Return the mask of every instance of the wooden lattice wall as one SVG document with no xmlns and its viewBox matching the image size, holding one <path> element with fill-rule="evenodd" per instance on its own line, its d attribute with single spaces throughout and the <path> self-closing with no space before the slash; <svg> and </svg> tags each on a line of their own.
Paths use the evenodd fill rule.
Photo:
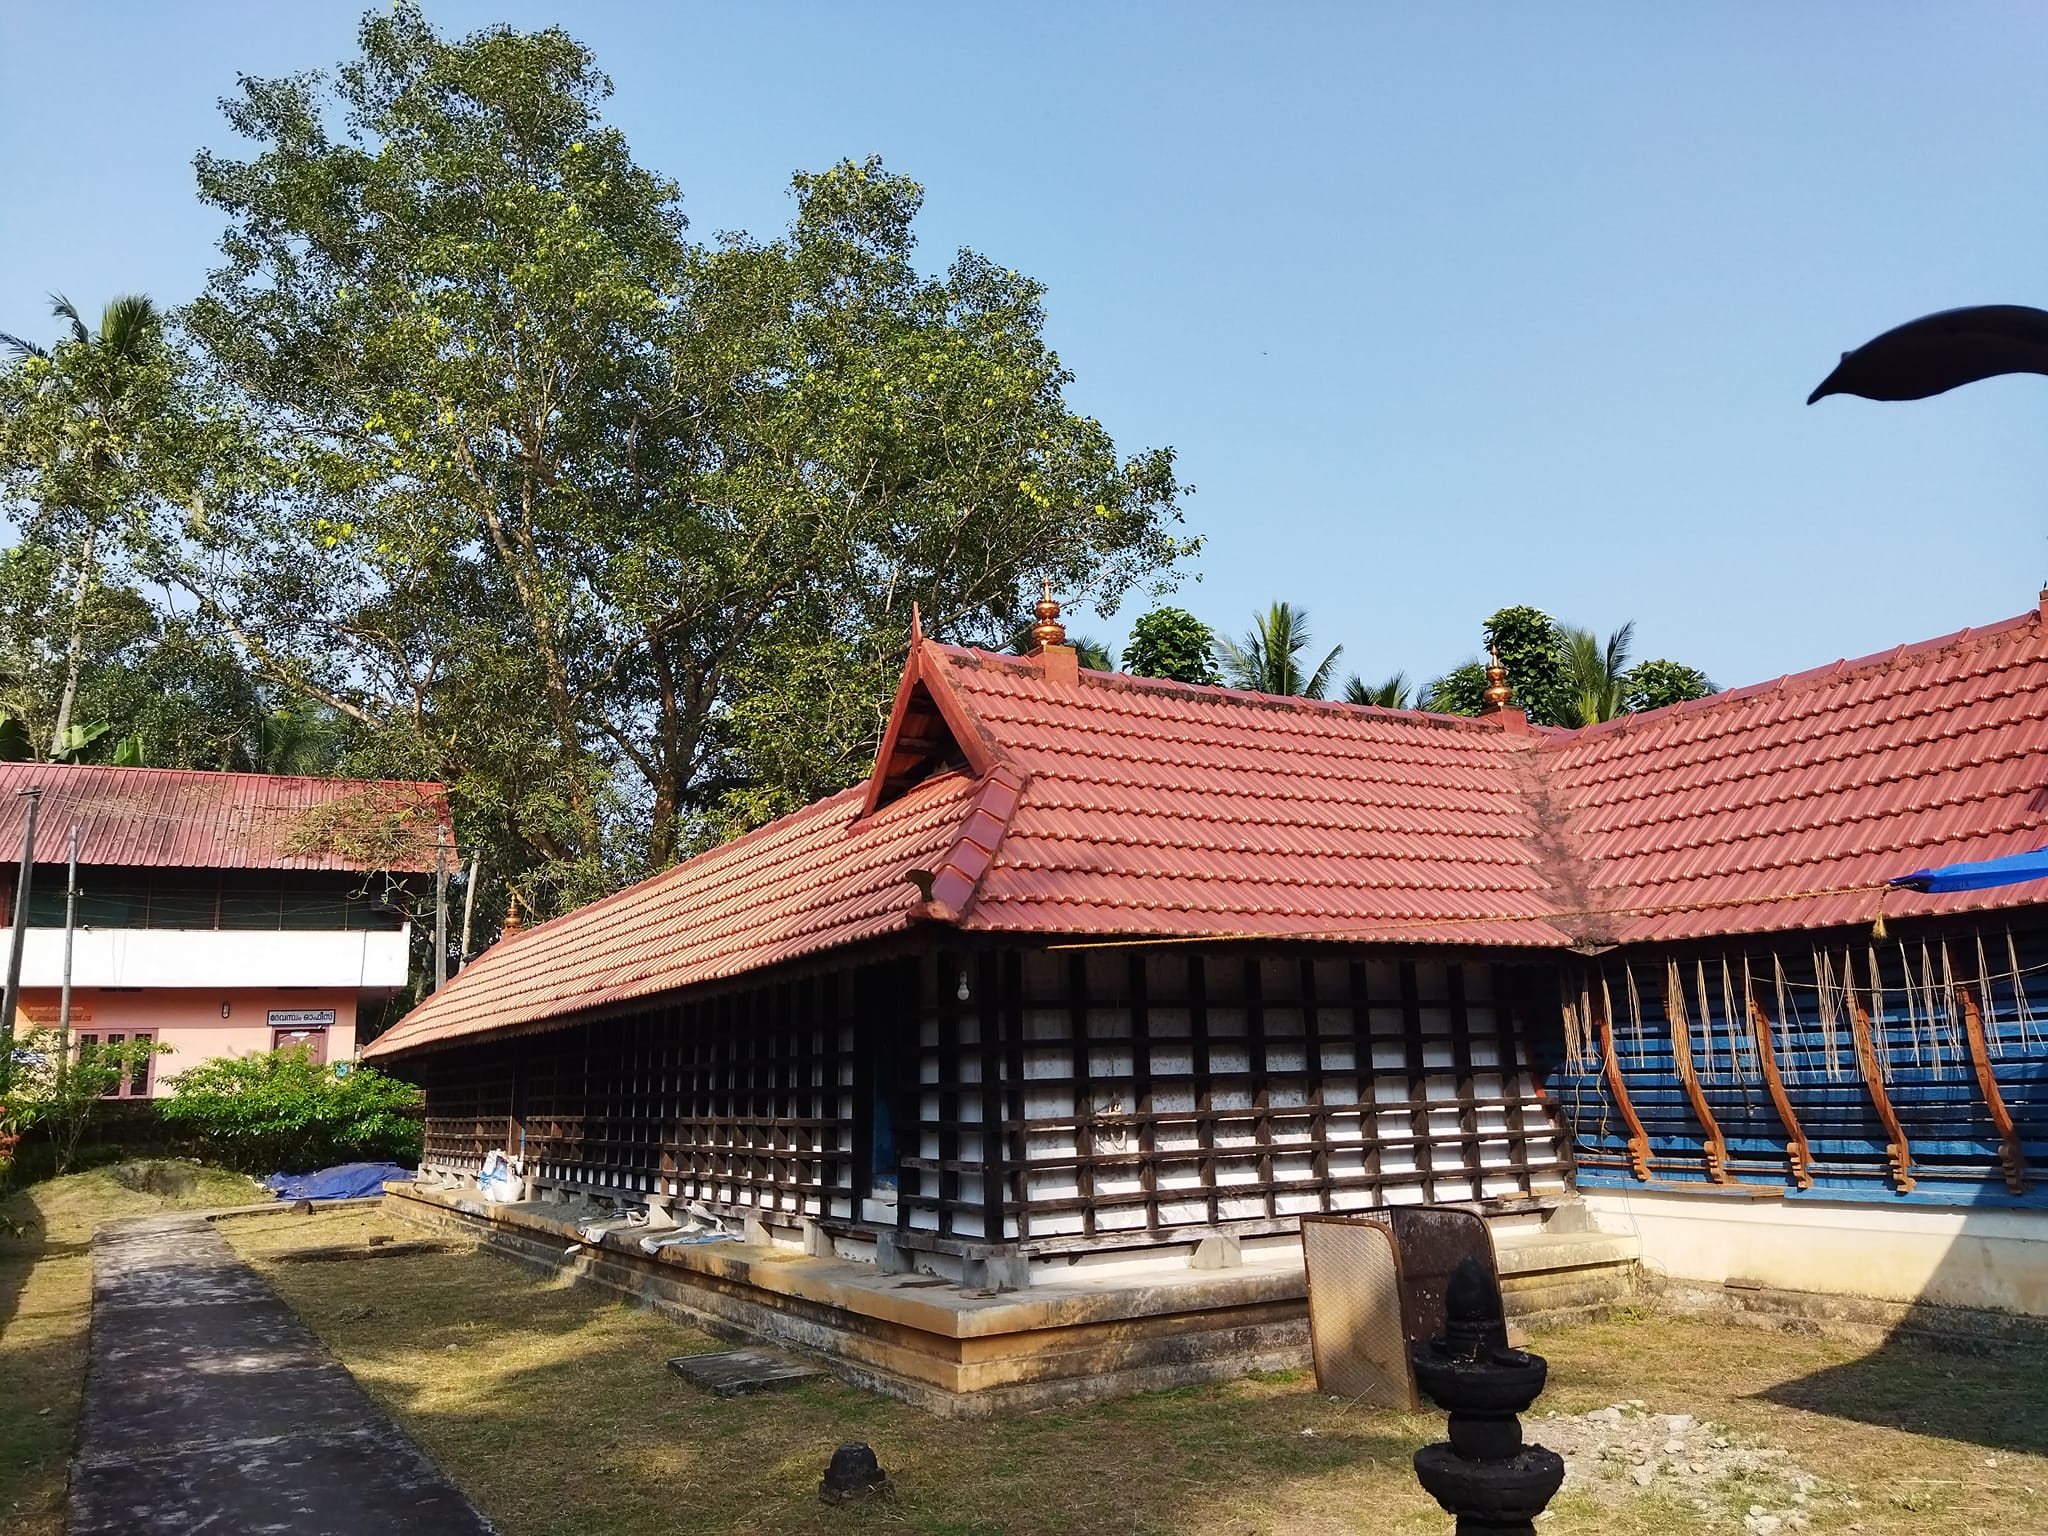
<svg viewBox="0 0 2048 1536">
<path fill-rule="evenodd" d="M 528 1177 L 548 1186 L 642 1199 L 657 1198 L 795 1216 L 846 1217 L 852 1215 L 855 1087 L 854 1008 L 873 978 L 862 972 L 819 974 L 594 1021 L 509 1041 L 440 1053 L 417 1072 L 428 1092 L 427 1162 L 450 1171 L 472 1172 L 491 1145 L 523 1158 Z"/>
<path fill-rule="evenodd" d="M 930 960 L 920 995 L 917 1091 L 904 1116 L 918 1121 L 919 1145 L 906 1149 L 898 1223 L 907 1229 L 1063 1247 L 1222 1225 L 1244 1231 L 1290 1231 L 1301 1214 L 1405 1203 L 1496 1202 L 1562 1191 L 1569 1180 L 1563 1136 L 1502 971 L 1491 965 L 1265 949 L 1234 952 L 1188 946 L 943 953 Z"/>
<path fill-rule="evenodd" d="M 1497 1203 L 1563 1191 L 1571 1177 L 1561 1127 L 1543 1092 L 1517 970 L 1492 965 L 1316 948 L 1172 946 L 1059 950 L 987 943 L 820 972 L 439 1055 L 418 1069 L 429 1090 L 428 1163 L 471 1173 L 491 1145 L 523 1157 L 529 1176 L 550 1186 L 845 1223 L 894 1224 L 914 1241 L 1072 1246 L 1166 1238 L 1197 1227 L 1286 1232 L 1301 1215 L 1402 1203 Z"/>
</svg>

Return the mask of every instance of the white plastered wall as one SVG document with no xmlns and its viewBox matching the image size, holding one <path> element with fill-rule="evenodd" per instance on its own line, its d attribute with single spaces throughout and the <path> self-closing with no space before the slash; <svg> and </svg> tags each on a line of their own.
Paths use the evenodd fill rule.
<svg viewBox="0 0 2048 1536">
<path fill-rule="evenodd" d="M 1765 1288 L 1867 1298 L 1883 1301 L 1999 1309 L 2048 1317 L 2048 1212 L 1743 1198 L 1717 1195 L 1593 1188 L 1581 1191 L 1586 1205 L 1601 1229 L 1637 1239 L 1641 1261 L 1652 1273 L 1705 1284 L 1752 1283 Z"/>
</svg>

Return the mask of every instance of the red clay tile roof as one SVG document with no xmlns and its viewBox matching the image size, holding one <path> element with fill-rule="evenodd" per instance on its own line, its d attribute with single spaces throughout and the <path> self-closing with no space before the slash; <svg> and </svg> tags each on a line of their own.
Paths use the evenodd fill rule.
<svg viewBox="0 0 2048 1536">
<path fill-rule="evenodd" d="M 1085 671 L 1059 682 L 1036 662 L 918 642 L 872 780 L 492 950 L 370 1048 L 377 1055 L 483 1031 L 526 1026 L 750 970 L 931 920 L 982 930 L 1131 937 L 1264 936 L 1556 948 L 1587 938 L 1632 942 L 1870 920 L 1881 880 L 1927 864 L 1991 857 L 2039 846 L 2048 814 L 2048 648 L 2038 613 L 2019 620 L 1579 732 L 1514 732 L 1491 722 L 1270 697 Z M 1897 916 L 2024 903 L 2040 894 L 2026 887 L 1943 897 L 1893 894 L 1886 909 Z M 928 901 L 908 877 L 913 869 L 932 875 Z"/>
<path fill-rule="evenodd" d="M 443 991 L 430 997 L 369 1047 L 365 1055 L 392 1053 L 420 1043 L 519 1025 L 732 975 L 902 928 L 911 921 L 920 898 L 906 871 L 938 868 L 954 848 L 983 786 L 959 773 L 946 773 L 924 782 L 857 827 L 864 785 L 849 789 L 587 907 L 526 930 L 477 956 Z"/>
<path fill-rule="evenodd" d="M 1491 723 L 1265 696 L 1085 671 L 1074 684 L 1050 681 L 1032 661 L 933 648 L 952 685 L 1005 761 L 1029 783 L 964 917 L 969 928 L 1073 933 L 1341 935 L 1445 943 L 1557 945 L 1565 936 L 1544 920 L 1550 907 L 1531 842 L 1538 829 L 1514 767 L 1536 744 Z"/>
<path fill-rule="evenodd" d="M 1544 757 L 1554 795 L 1571 808 L 1563 835 L 1592 873 L 1596 905 L 1669 908 L 1620 918 L 1612 937 L 1635 942 L 1869 922 L 1879 905 L 1874 885 L 1925 866 L 1999 857 L 2040 847 L 2048 831 L 2048 649 L 2039 612 L 2022 618 L 1590 728 L 1546 745 Z M 2038 903 L 2043 889 L 2025 885 L 1936 897 L 1898 891 L 1885 897 L 1887 915 L 1907 916 Z"/>
<path fill-rule="evenodd" d="M 64 862 L 71 825 L 80 827 L 80 862 L 92 865 L 262 869 L 431 871 L 435 866 L 435 826 L 449 824 L 446 790 L 437 784 L 79 765 L 0 762 L 0 859 L 18 859 L 27 802 L 16 792 L 34 785 L 43 789 L 38 821 L 37 864 Z M 336 821 L 362 821 L 365 841 L 381 855 L 366 862 L 345 856 L 332 834 Z"/>
</svg>

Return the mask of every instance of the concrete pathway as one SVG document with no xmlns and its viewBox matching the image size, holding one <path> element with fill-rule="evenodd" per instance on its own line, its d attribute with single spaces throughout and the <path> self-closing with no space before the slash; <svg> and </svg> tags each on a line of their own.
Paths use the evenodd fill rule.
<svg viewBox="0 0 2048 1536">
<path fill-rule="evenodd" d="M 270 1288 L 202 1217 L 181 1214 L 109 1225 L 96 1237 L 89 1363 L 76 1459 L 70 1476 L 70 1536 L 288 1532 L 295 1536 L 380 1536 L 400 1532 L 444 1536 L 487 1536 L 492 1529 L 457 1489 L 368 1397 Z"/>
</svg>

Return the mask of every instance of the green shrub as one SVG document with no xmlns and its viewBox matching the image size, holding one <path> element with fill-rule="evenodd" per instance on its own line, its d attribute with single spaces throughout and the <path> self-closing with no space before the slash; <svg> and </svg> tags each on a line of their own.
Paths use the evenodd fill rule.
<svg viewBox="0 0 2048 1536">
<path fill-rule="evenodd" d="M 358 1064 L 315 1065 L 304 1046 L 274 1052 L 212 1059 L 170 1079 L 171 1095 L 160 1106 L 164 1120 L 195 1137 L 211 1161 L 252 1173 L 299 1172 L 351 1161 L 392 1161 L 415 1167 L 421 1151 L 421 1095 L 418 1089 Z"/>
<path fill-rule="evenodd" d="M 85 1131 L 107 1111 L 107 1095 L 125 1079 L 145 1073 L 149 1057 L 169 1050 L 143 1037 L 120 1044 L 66 1043 L 56 1030 L 40 1025 L 16 1037 L 0 1087 L 0 1184 L 70 1172 Z"/>
</svg>

